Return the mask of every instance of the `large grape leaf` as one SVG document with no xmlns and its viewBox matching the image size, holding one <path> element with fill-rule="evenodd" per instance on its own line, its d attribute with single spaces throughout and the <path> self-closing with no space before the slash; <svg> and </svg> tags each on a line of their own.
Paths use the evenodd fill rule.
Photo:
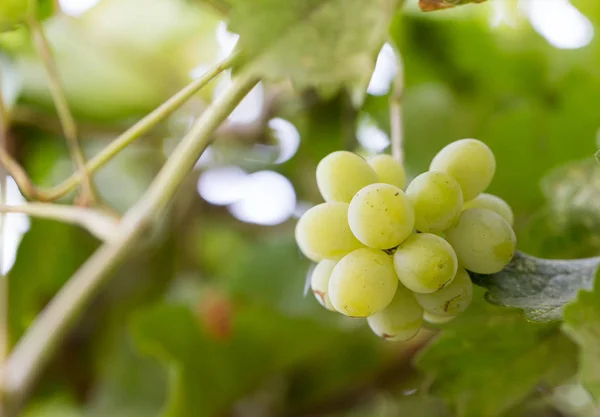
<svg viewBox="0 0 600 417">
<path fill-rule="evenodd" d="M 518 311 L 503 309 L 490 305 L 479 299 L 465 313 L 446 326 L 440 336 L 421 352 L 417 360 L 417 366 L 434 378 L 432 391 L 441 395 L 456 409 L 458 415 L 465 417 L 484 417 L 497 416 L 524 400 L 538 384 L 543 382 L 551 385 L 559 383 L 573 373 L 575 368 L 575 345 L 554 326 L 528 323 Z"/>
<path fill-rule="evenodd" d="M 591 289 L 597 269 L 600 265 L 600 257 L 577 260 L 551 260 L 536 258 L 518 251 L 510 264 L 501 272 L 489 275 L 470 274 L 475 283 L 488 289 L 486 299 L 492 303 L 503 306 L 520 308 L 525 311 L 527 319 L 531 321 L 544 322 L 559 320 L 562 316 L 564 306 L 575 298 L 580 289 Z"/>
<path fill-rule="evenodd" d="M 168 366 L 172 378 L 168 401 L 163 416 L 173 417 L 202 416 L 207 417 L 221 415 L 237 399 L 254 388 L 267 377 L 308 359 L 327 347 L 331 347 L 340 340 L 340 332 L 310 320 L 285 317 L 272 310 L 248 305 L 236 310 L 230 337 L 224 340 L 212 337 L 187 306 L 163 304 L 140 312 L 133 324 L 134 338 L 141 351 L 160 360 Z"/>
<path fill-rule="evenodd" d="M 365 90 L 373 70 L 376 56 L 386 37 L 397 6 L 398 0 L 230 0 L 230 28 L 240 34 L 240 50 L 250 61 L 247 66 L 249 70 L 261 76 L 273 79 L 290 79 L 301 88 L 315 86 L 330 92 L 336 90 L 341 86 L 348 86 L 355 90 Z"/>
<path fill-rule="evenodd" d="M 563 330 L 580 346 L 580 368 L 579 375 L 582 382 L 588 391 L 593 395 L 596 400 L 600 399 L 600 287 L 598 283 L 600 279 L 600 272 L 596 278 L 596 283 L 593 291 L 581 291 L 576 301 L 569 305 L 565 308 Z"/>
</svg>

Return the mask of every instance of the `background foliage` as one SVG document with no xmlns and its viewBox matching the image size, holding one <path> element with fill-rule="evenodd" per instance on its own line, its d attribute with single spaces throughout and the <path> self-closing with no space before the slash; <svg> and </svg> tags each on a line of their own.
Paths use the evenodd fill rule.
<svg viewBox="0 0 600 417">
<path fill-rule="evenodd" d="M 490 191 L 506 199 L 515 210 L 519 249 L 535 256 L 572 259 L 600 254 L 600 165 L 595 161 L 600 105 L 600 44 L 596 38 L 579 49 L 558 49 L 539 33 L 513 1 L 498 0 L 425 14 L 410 0 L 400 14 L 394 0 L 227 1 L 157 0 L 104 0 L 77 17 L 58 13 L 44 21 L 71 106 L 77 119 L 86 154 L 93 155 L 111 139 L 231 50 L 234 36 L 225 29 L 240 33 L 244 67 L 267 78 L 233 120 L 217 132 L 218 140 L 201 160 L 157 230 L 145 239 L 83 315 L 42 377 L 23 414 L 29 417 L 88 416 L 428 416 L 594 416 L 600 390 L 598 289 L 583 293 L 565 309 L 565 323 L 534 324 L 525 320 L 522 311 L 489 305 L 478 290 L 473 306 L 455 321 L 423 333 L 408 344 L 389 344 L 374 338 L 363 321 L 334 317 L 303 292 L 309 264 L 299 253 L 292 238 L 296 216 L 308 206 L 319 202 L 313 173 L 317 163 L 325 154 L 343 147 L 368 155 L 382 149 L 377 139 L 388 133 L 389 84 L 375 94 L 365 94 L 381 44 L 389 40 L 402 54 L 406 87 L 403 97 L 406 163 L 411 178 L 426 169 L 431 158 L 447 142 L 471 136 L 489 143 L 497 156 L 498 170 Z M 39 61 L 23 28 L 0 35 L 3 90 L 13 113 L 8 147 L 38 185 L 54 185 L 73 171 Z M 94 237 L 74 226 L 32 219 L 9 273 L 10 339 L 14 343 L 51 298 L 99 244 Z M 95 179 L 100 194 L 115 211 L 124 212 L 137 200 L 190 124 L 229 80 L 227 73 L 196 96 L 167 121 L 105 166 Z M 221 194 L 236 187 L 230 181 L 213 179 L 212 187 L 233 206 L 211 204 L 197 194 L 206 172 L 230 172 L 234 165 L 249 173 L 279 173 L 291 181 L 296 198 L 285 217 L 266 226 L 239 208 L 239 202 L 267 210 L 285 196 L 246 182 L 251 196 Z M 285 149 L 275 120 L 284 119 L 296 126 L 301 142 L 291 158 L 282 158 Z M 574 0 L 573 5 L 600 31 L 600 8 L 595 0 Z"/>
</svg>

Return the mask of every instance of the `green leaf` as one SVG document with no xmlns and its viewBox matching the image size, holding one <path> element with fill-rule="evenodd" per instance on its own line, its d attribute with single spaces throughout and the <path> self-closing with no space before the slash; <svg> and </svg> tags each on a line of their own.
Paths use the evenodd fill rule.
<svg viewBox="0 0 600 417">
<path fill-rule="evenodd" d="M 516 310 L 499 309 L 479 300 L 468 311 L 446 326 L 441 336 L 422 351 L 417 359 L 417 366 L 435 379 L 431 390 L 447 399 L 456 409 L 459 416 L 487 417 L 499 415 L 524 400 L 539 383 L 557 384 L 571 375 L 575 366 L 575 345 L 552 325 L 528 324 Z"/>
<path fill-rule="evenodd" d="M 580 357 L 579 376 L 584 386 L 593 396 L 596 400 L 600 400 L 600 284 L 600 271 L 596 277 L 596 283 L 593 291 L 581 291 L 576 301 L 569 305 L 565 309 L 565 321 L 563 327 L 564 331 L 580 346 Z"/>
<path fill-rule="evenodd" d="M 470 274 L 475 283 L 487 289 L 486 299 L 492 303 L 503 306 L 520 308 L 524 310 L 528 320 L 539 322 L 548 322 L 560 319 L 565 305 L 574 299 L 580 289 L 591 289 L 597 269 L 600 264 L 600 257 L 576 260 L 551 260 L 536 258 L 518 251 L 509 265 L 499 273 L 488 275 Z"/>
<path fill-rule="evenodd" d="M 301 88 L 316 86 L 331 93 L 343 86 L 360 89 L 364 93 L 374 67 L 376 55 L 388 35 L 388 30 L 397 6 L 396 0 L 231 0 L 231 29 L 240 34 L 240 49 L 250 61 L 247 66 L 252 73 L 271 79 L 290 79 Z"/>
<path fill-rule="evenodd" d="M 204 331 L 200 323 L 189 308 L 181 305 L 160 305 L 140 313 L 133 324 L 133 331 L 136 342 L 142 352 L 158 358 L 166 364 L 172 372 L 171 388 L 164 415 L 169 417 L 182 416 L 210 416 L 221 415 L 233 401 L 253 388 L 270 375 L 292 365 L 306 360 L 334 342 L 339 333 L 332 329 L 326 328 L 312 321 L 283 317 L 272 310 L 247 306 L 236 311 L 231 338 L 217 341 Z"/>
</svg>

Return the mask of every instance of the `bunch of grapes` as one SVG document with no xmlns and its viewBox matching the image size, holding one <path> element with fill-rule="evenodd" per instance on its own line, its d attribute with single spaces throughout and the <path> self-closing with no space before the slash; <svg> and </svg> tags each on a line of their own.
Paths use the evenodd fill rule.
<svg viewBox="0 0 600 417">
<path fill-rule="evenodd" d="M 417 176 L 404 191 L 406 178 L 403 166 L 389 155 L 379 155 L 367 160 L 351 152 L 337 151 L 325 157 L 318 165 L 316 173 L 318 187 L 326 202 L 313 207 L 302 216 L 296 227 L 296 240 L 302 252 L 317 264 L 311 275 L 311 288 L 317 299 L 325 308 L 352 317 L 366 317 L 371 329 L 378 335 L 391 341 L 405 341 L 415 336 L 425 321 L 443 324 L 468 308 L 472 298 L 472 283 L 466 270 L 487 275 L 502 270 L 510 261 L 515 251 L 516 239 L 512 228 L 513 214 L 508 204 L 498 197 L 483 193 L 490 183 L 495 171 L 495 158 L 489 147 L 476 139 L 464 139 L 453 142 L 441 150 L 432 160 L 429 171 Z"/>
</svg>

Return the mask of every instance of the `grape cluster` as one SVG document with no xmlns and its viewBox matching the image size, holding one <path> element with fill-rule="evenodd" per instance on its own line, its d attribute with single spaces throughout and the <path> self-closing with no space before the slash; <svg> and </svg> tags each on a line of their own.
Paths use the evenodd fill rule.
<svg viewBox="0 0 600 417">
<path fill-rule="evenodd" d="M 447 145 L 432 160 L 429 171 L 418 176 L 405 188 L 406 178 L 403 166 L 389 155 L 379 155 L 367 160 L 351 152 L 339 151 L 331 153 L 320 162 L 316 171 L 317 185 L 326 202 L 311 208 L 300 219 L 296 227 L 296 240 L 302 252 L 317 264 L 311 275 L 311 288 L 317 299 L 325 308 L 352 317 L 365 317 L 374 333 L 388 340 L 403 341 L 416 336 L 424 321 L 437 324 L 449 321 L 468 307 L 472 297 L 472 283 L 466 270 L 486 275 L 502 270 L 513 257 L 516 241 L 512 228 L 513 214 L 509 205 L 498 197 L 483 193 L 490 183 L 495 171 L 495 158 L 489 147 L 476 139 L 462 139 Z"/>
</svg>

